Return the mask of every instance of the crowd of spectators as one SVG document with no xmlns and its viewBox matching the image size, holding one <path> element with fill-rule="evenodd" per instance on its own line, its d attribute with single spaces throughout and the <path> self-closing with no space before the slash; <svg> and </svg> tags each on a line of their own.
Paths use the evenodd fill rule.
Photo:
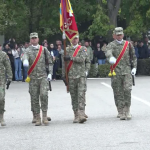
<svg viewBox="0 0 150 150">
<path fill-rule="evenodd" d="M 9 39 L 9 41 L 6 41 L 3 45 L 3 46 L 2 50 L 7 53 L 8 57 L 9 57 L 13 74 L 13 81 L 21 81 L 25 82 L 25 80 L 27 76 L 28 67 L 23 67 L 22 63 L 21 58 L 31 44 L 27 42 L 26 42 L 23 44 L 18 45 L 15 40 L 16 39 Z M 107 45 L 107 42 L 105 41 L 100 41 L 98 42 L 94 45 L 92 45 L 91 41 L 85 40 L 87 41 L 81 42 L 79 42 L 79 45 L 85 46 L 87 49 L 87 53 L 91 61 L 91 64 L 95 64 L 102 65 L 106 63 L 106 59 L 104 51 Z M 59 68 L 62 68 L 62 64 L 61 55 L 63 54 L 64 50 L 63 51 L 64 48 L 61 40 L 57 40 L 55 44 L 53 43 L 47 43 L 49 42 L 45 39 L 42 43 L 42 45 L 48 49 L 53 58 L 53 75 L 52 77 L 54 81 L 59 78 L 60 78 L 58 74 Z M 134 47 L 136 56 L 139 59 L 146 59 L 150 57 L 150 47 L 148 43 L 148 38 L 145 38 L 144 42 L 142 41 L 131 41 Z"/>
<path fill-rule="evenodd" d="M 149 42 L 144 41 L 146 42 L 142 41 L 135 41 L 133 42 L 132 40 L 132 43 L 135 49 L 135 52 L 137 59 L 146 59 L 150 57 L 150 47 L 148 43 Z"/>
<path fill-rule="evenodd" d="M 23 44 L 18 45 L 15 40 L 16 39 L 10 39 L 4 43 L 2 47 L 2 51 L 4 51 L 8 56 L 10 60 L 13 76 L 13 81 L 20 81 L 25 82 L 25 80 L 27 77 L 28 67 L 24 67 L 22 63 L 22 57 L 26 51 L 27 49 L 31 44 L 28 42 L 26 42 Z M 42 43 L 42 45 L 48 49 L 53 58 L 53 64 L 54 62 L 53 69 L 53 80 L 56 80 L 57 76 L 57 71 L 58 73 L 59 68 L 62 68 L 62 63 L 61 56 L 64 51 L 63 52 L 63 48 L 62 41 L 58 40 L 57 40 L 55 44 L 53 43 L 48 44 L 47 40 L 44 40 Z"/>
</svg>

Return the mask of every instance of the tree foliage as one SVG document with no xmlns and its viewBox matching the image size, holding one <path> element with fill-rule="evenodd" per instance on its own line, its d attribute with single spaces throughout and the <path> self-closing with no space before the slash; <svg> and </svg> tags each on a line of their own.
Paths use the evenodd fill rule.
<svg viewBox="0 0 150 150">
<path fill-rule="evenodd" d="M 129 36 L 131 36 L 135 38 L 142 38 L 143 33 L 147 33 L 147 32 L 150 28 L 150 0 L 136 0 L 132 1 L 128 0 L 123 0 L 122 6 L 121 8 L 121 12 L 120 16 L 126 19 L 127 29 L 126 27 L 125 33 Z"/>
<path fill-rule="evenodd" d="M 147 32 L 150 28 L 150 0 L 133 0 L 135 1 L 127 0 L 70 0 L 73 8 L 81 39 L 87 38 L 91 39 L 97 35 L 106 36 L 110 37 L 112 33 L 113 28 L 116 27 L 118 22 L 125 21 L 126 26 L 125 27 L 125 31 L 126 35 L 138 38 L 141 38 L 143 34 Z M 52 40 L 56 36 L 61 38 L 61 33 L 59 27 L 59 0 L 0 0 L 0 33 L 5 35 L 7 39 L 11 37 L 16 38 L 19 42 L 29 40 L 29 33 L 34 32 L 38 32 L 41 39 L 47 38 Z"/>
</svg>

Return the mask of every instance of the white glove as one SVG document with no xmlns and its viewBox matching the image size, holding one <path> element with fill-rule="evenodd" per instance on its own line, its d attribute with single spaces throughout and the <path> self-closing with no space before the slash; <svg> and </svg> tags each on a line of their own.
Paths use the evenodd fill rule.
<svg viewBox="0 0 150 150">
<path fill-rule="evenodd" d="M 110 57 L 109 62 L 111 64 L 115 64 L 116 62 L 116 58 L 114 57 Z"/>
<path fill-rule="evenodd" d="M 51 81 L 52 79 L 52 75 L 50 73 L 47 78 L 48 81 Z"/>
<path fill-rule="evenodd" d="M 24 60 L 23 62 L 23 66 L 26 67 L 30 66 L 29 65 L 29 64 L 28 60 Z"/>
<path fill-rule="evenodd" d="M 135 76 L 136 72 L 136 68 L 133 68 L 131 72 L 131 74 Z"/>
<path fill-rule="evenodd" d="M 86 72 L 86 78 L 88 76 L 88 72 Z"/>
</svg>

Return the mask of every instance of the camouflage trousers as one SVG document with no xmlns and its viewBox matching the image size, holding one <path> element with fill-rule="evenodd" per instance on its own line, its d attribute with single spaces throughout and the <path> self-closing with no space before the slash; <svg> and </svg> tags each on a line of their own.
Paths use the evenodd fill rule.
<svg viewBox="0 0 150 150">
<path fill-rule="evenodd" d="M 31 98 L 31 111 L 33 111 L 37 114 L 41 113 L 40 112 L 40 107 L 42 110 L 43 111 L 47 111 L 48 107 L 48 83 L 47 79 L 43 78 L 41 79 L 31 79 L 30 83 L 29 84 L 29 91 Z M 40 105 L 40 101 L 41 103 L 41 108 Z"/>
<path fill-rule="evenodd" d="M 120 110 L 122 110 L 125 106 L 130 107 L 131 103 L 131 98 L 132 82 L 132 76 L 129 74 L 125 74 L 127 75 L 117 75 L 113 77 L 112 76 L 111 83 L 113 89 L 115 102 L 116 107 Z"/>
<path fill-rule="evenodd" d="M 69 89 L 72 101 L 72 107 L 73 111 L 84 110 L 85 108 L 85 101 L 86 85 L 86 78 L 82 77 L 74 79 L 69 79 Z"/>
<path fill-rule="evenodd" d="M 3 114 L 5 110 L 4 111 L 5 105 L 5 79 L 0 79 L 0 114 Z"/>
</svg>

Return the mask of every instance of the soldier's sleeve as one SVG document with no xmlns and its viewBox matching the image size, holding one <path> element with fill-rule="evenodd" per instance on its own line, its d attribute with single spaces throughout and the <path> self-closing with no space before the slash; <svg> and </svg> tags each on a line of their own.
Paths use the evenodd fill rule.
<svg viewBox="0 0 150 150">
<path fill-rule="evenodd" d="M 65 67 L 64 54 L 64 52 L 61 56 L 62 62 L 62 77 L 65 77 L 65 72 L 66 74 L 65 70 L 66 72 Z"/>
<path fill-rule="evenodd" d="M 104 45 L 102 48 L 103 53 L 104 52 L 106 51 L 106 47 Z"/>
<path fill-rule="evenodd" d="M 30 61 L 29 60 L 28 48 L 24 54 L 23 53 L 22 59 L 22 63 L 25 59 L 26 60 Z"/>
<path fill-rule="evenodd" d="M 135 54 L 135 50 L 132 44 L 130 43 L 131 48 L 130 46 L 131 53 L 131 57 L 130 60 L 131 58 L 132 68 L 137 68 L 137 58 Z"/>
<path fill-rule="evenodd" d="M 61 51 L 59 51 L 59 54 L 62 54 L 60 55 L 64 54 L 64 50 L 61 49 Z"/>
<path fill-rule="evenodd" d="M 8 79 L 11 81 L 12 81 L 12 71 L 9 58 L 7 55 L 8 54 L 4 54 L 3 62 L 5 67 L 7 78 Z"/>
<path fill-rule="evenodd" d="M 85 56 L 85 62 L 86 68 L 86 72 L 89 72 L 91 64 L 91 61 L 87 53 L 87 51 L 83 51 L 83 52 Z"/>
<path fill-rule="evenodd" d="M 91 49 L 90 53 L 92 54 L 90 54 L 91 58 L 91 62 L 93 59 L 93 52 L 92 48 L 89 49 Z"/>
<path fill-rule="evenodd" d="M 106 47 L 105 51 L 104 52 L 107 59 L 109 61 L 110 58 L 113 57 L 112 50 L 112 46 L 110 42 Z"/>
<path fill-rule="evenodd" d="M 47 65 L 49 72 L 49 74 L 53 74 L 53 59 L 50 53 L 47 48 L 44 48 L 46 53 L 46 57 L 47 63 L 48 67 Z"/>
</svg>

